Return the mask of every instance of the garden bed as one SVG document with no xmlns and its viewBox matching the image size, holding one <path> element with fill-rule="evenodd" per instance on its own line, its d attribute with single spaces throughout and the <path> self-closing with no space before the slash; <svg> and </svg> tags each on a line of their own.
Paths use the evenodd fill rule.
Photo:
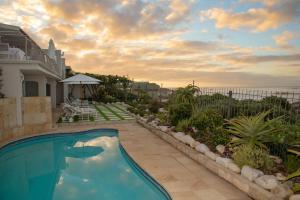
<svg viewBox="0 0 300 200">
<path fill-rule="evenodd" d="M 170 128 L 163 126 L 157 126 L 153 123 L 148 124 L 144 118 L 139 118 L 137 121 L 143 126 L 151 131 L 194 160 L 208 169 L 217 175 L 234 185 L 242 191 L 246 193 L 251 197 L 258 200 L 274 199 L 285 199 L 292 195 L 289 188 L 286 187 L 286 185 L 279 182 L 277 186 L 272 189 L 272 193 L 270 190 L 264 188 L 260 185 L 256 183 L 259 178 L 265 175 L 260 171 L 255 179 L 251 181 L 244 176 L 243 170 L 246 171 L 247 169 L 251 171 L 253 168 L 243 168 L 241 173 L 241 169 L 237 169 L 236 167 L 230 167 L 226 166 L 226 162 L 222 162 L 222 157 L 219 155 L 212 152 L 208 149 L 208 152 L 203 151 L 200 154 L 201 148 L 198 148 L 201 143 L 191 144 L 187 145 L 188 141 L 184 143 L 183 140 L 179 141 L 178 136 L 176 139 L 176 133 L 171 131 Z M 296 199 L 300 196 L 294 195 L 289 199 Z M 270 184 L 272 183 L 266 183 L 266 185 Z M 259 181 L 263 182 L 264 180 Z"/>
</svg>

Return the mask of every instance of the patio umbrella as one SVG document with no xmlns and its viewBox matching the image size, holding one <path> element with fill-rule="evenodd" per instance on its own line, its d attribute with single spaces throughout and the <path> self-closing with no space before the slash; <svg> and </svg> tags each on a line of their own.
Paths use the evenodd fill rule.
<svg viewBox="0 0 300 200">
<path fill-rule="evenodd" d="M 65 79 L 60 82 L 62 82 L 69 85 L 80 85 L 80 92 L 82 95 L 82 91 L 81 90 L 83 85 L 88 85 L 97 84 L 101 84 L 99 83 L 103 81 L 101 81 L 92 77 L 82 74 L 79 74 L 75 75 L 71 77 Z"/>
</svg>

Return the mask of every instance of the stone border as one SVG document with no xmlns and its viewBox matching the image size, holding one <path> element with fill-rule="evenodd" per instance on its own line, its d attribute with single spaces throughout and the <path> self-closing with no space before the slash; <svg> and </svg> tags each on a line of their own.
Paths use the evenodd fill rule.
<svg viewBox="0 0 300 200">
<path fill-rule="evenodd" d="M 68 127 L 77 126 L 90 125 L 94 125 L 111 124 L 118 124 L 134 122 L 137 120 L 134 119 L 131 119 L 127 120 L 115 120 L 99 121 L 86 121 L 65 123 L 56 123 L 57 127 Z"/>
<path fill-rule="evenodd" d="M 241 175 L 234 172 L 217 163 L 203 154 L 200 153 L 194 149 L 181 142 L 172 136 L 148 124 L 141 120 L 136 119 L 138 123 L 170 144 L 174 147 L 182 152 L 192 159 L 205 167 L 209 170 L 238 188 L 239 189 L 247 194 L 251 197 L 257 200 L 284 200 L 276 196 L 272 193 L 262 188 L 256 184 L 241 176 Z"/>
</svg>

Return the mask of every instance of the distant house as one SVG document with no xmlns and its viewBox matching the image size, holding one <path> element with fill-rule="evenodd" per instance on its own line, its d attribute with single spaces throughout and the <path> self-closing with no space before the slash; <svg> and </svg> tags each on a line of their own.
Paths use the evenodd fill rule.
<svg viewBox="0 0 300 200">
<path fill-rule="evenodd" d="M 0 91 L 5 97 L 12 98 L 16 98 L 17 116 L 18 125 L 21 123 L 21 97 L 40 97 L 47 96 L 51 97 L 51 101 L 52 107 L 56 107 L 56 105 L 62 102 L 67 94 L 67 92 L 62 83 L 58 82 L 66 77 L 66 69 L 64 56 L 61 50 L 56 49 L 53 40 L 49 41 L 48 49 L 43 49 L 26 33 L 19 27 L 0 23 L 0 78 L 1 82 Z M 71 70 L 69 66 L 68 70 Z"/>
<path fill-rule="evenodd" d="M 163 88 L 159 86 L 159 85 L 155 83 L 145 82 L 134 82 L 132 85 L 132 92 L 136 94 L 138 94 L 139 91 L 143 91 L 147 92 L 150 96 L 156 99 L 167 99 L 172 92 L 171 90 L 167 88 Z"/>
</svg>

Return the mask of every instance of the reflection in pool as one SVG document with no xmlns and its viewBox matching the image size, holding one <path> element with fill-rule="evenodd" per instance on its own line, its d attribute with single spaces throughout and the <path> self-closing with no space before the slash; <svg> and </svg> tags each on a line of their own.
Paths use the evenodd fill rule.
<svg viewBox="0 0 300 200">
<path fill-rule="evenodd" d="M 115 200 L 123 199 L 154 200 L 166 200 L 170 198 L 163 188 L 152 179 L 131 160 L 121 146 L 119 145 L 118 134 L 116 130 L 94 130 L 73 134 L 61 134 L 42 136 L 24 140 L 8 145 L 0 150 L 0 200 L 49 200 L 53 199 L 58 200 L 77 200 L 81 199 L 92 200 L 106 199 Z"/>
</svg>

